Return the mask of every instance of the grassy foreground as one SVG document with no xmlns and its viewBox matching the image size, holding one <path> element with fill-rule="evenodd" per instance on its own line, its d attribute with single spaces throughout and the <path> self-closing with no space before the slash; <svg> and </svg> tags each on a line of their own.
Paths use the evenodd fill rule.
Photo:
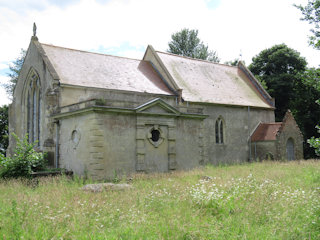
<svg viewBox="0 0 320 240">
<path fill-rule="evenodd" d="M 98 193 L 84 192 L 80 189 L 83 185 L 83 179 L 70 180 L 64 177 L 42 179 L 36 187 L 20 180 L 0 181 L 0 239 L 320 239 L 320 161 L 309 161 L 281 162 L 268 162 L 248 164 L 234 166 L 214 167 L 210 166 L 188 172 L 176 172 L 169 174 L 135 175 L 132 180 L 133 189 L 119 192 L 114 191 Z"/>
</svg>

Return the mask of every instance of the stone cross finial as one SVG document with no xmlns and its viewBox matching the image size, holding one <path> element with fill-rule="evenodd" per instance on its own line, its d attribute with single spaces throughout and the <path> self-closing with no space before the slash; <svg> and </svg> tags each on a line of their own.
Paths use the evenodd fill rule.
<svg viewBox="0 0 320 240">
<path fill-rule="evenodd" d="M 37 26 L 36 25 L 34 21 L 33 26 L 33 36 L 36 37 Z"/>
</svg>

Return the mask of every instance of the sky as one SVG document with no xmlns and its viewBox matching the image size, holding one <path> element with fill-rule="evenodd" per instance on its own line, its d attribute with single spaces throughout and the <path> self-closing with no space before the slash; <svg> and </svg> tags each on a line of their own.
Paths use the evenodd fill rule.
<svg viewBox="0 0 320 240">
<path fill-rule="evenodd" d="M 248 66 L 251 62 L 253 57 L 263 50 L 277 44 L 284 43 L 296 50 L 306 59 L 310 67 L 318 67 L 320 63 L 320 51 L 315 50 L 307 44 L 311 25 L 301 20 L 301 13 L 293 4 L 307 5 L 307 0 L 166 0 L 0 0 L 0 83 L 8 82 L 9 64 L 18 57 L 21 49 L 27 49 L 33 32 L 33 22 L 37 24 L 37 35 L 40 42 L 54 45 L 83 50 L 133 58 L 142 59 L 144 52 L 148 45 L 152 45 L 157 51 L 166 51 L 172 34 L 186 28 L 199 30 L 198 37 L 212 50 L 216 51 L 222 63 L 241 57 Z M 4 89 L 0 86 L 0 105 L 11 103 Z"/>
</svg>

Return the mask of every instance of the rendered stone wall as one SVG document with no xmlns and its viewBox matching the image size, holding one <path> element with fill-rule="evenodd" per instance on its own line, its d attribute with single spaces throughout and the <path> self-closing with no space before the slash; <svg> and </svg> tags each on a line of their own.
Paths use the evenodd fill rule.
<svg viewBox="0 0 320 240">
<path fill-rule="evenodd" d="M 202 120 L 182 117 L 181 118 L 173 115 L 165 115 L 158 106 L 154 106 L 139 114 L 129 114 L 104 112 L 98 113 L 91 111 L 66 117 L 60 118 L 60 140 L 59 145 L 60 167 L 66 168 L 73 171 L 77 174 L 82 176 L 86 174 L 93 179 L 101 180 L 106 178 L 111 179 L 115 176 L 129 175 L 136 172 L 167 172 L 173 170 L 183 170 L 195 168 L 203 164 L 203 154 L 204 150 L 203 139 L 203 129 Z M 150 133 L 152 129 L 158 129 L 161 133 L 161 141 L 154 144 L 150 138 Z"/>
<path fill-rule="evenodd" d="M 65 118 L 61 120 L 60 136 L 60 167 L 64 167 L 75 172 L 75 174 L 82 175 L 86 174 L 93 179 L 100 180 L 108 178 L 110 179 L 117 175 L 126 175 L 135 172 L 135 120 L 133 116 L 126 115 L 95 113 L 87 113 L 80 115 L 76 115 L 70 118 Z M 76 148 L 72 136 L 73 131 L 77 131 L 81 138 Z"/>
<path fill-rule="evenodd" d="M 91 123 L 90 115 L 80 115 L 70 118 L 62 119 L 60 120 L 59 143 L 59 167 L 64 168 L 71 170 L 76 174 L 82 176 L 88 171 L 88 166 L 87 166 L 90 162 L 90 154 L 91 150 L 90 147 L 89 134 L 91 127 Z"/>
<path fill-rule="evenodd" d="M 199 167 L 201 165 L 205 164 L 204 148 L 203 129 L 203 120 L 191 119 L 177 119 L 176 142 L 176 153 L 177 169 L 182 170 L 189 170 L 193 168 Z"/>
</svg>

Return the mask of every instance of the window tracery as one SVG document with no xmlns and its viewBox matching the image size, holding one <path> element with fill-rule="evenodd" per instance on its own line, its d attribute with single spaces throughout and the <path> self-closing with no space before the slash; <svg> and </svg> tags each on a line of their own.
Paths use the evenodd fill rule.
<svg viewBox="0 0 320 240">
<path fill-rule="evenodd" d="M 39 146 L 40 141 L 40 137 L 41 103 L 41 93 L 40 80 L 39 76 L 36 71 L 32 68 L 29 72 L 26 83 L 25 93 L 25 97 L 26 115 L 27 113 L 26 121 L 26 132 L 28 135 L 29 142 L 37 142 L 37 146 Z"/>
</svg>

